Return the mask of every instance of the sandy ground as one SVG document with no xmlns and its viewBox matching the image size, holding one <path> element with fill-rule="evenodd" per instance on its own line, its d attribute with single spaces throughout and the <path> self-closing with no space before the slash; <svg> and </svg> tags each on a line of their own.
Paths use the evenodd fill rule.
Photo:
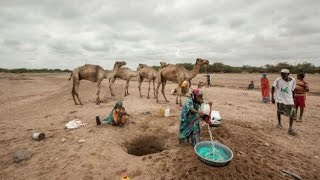
<svg viewBox="0 0 320 180">
<path fill-rule="evenodd" d="M 259 74 L 215 74 L 213 82 L 215 86 L 205 89 L 205 99 L 213 101 L 214 109 L 220 111 L 223 118 L 221 127 L 211 129 L 215 139 L 230 147 L 234 154 L 233 160 L 226 166 L 218 168 L 203 164 L 194 153 L 192 146 L 184 145 L 179 145 L 177 137 L 181 108 L 175 104 L 175 96 L 169 95 L 170 90 L 176 85 L 172 83 L 167 84 L 166 93 L 170 102 L 166 103 L 160 93 L 158 105 L 154 99 L 146 99 L 147 82 L 142 84 L 144 98 L 139 98 L 138 83 L 134 80 L 130 82 L 129 96 L 123 98 L 124 90 L 124 80 L 117 80 L 114 87 L 116 96 L 111 98 L 109 91 L 107 79 L 103 81 L 101 91 L 102 104 L 95 105 L 96 84 L 86 81 L 82 81 L 80 87 L 80 97 L 84 103 L 83 107 L 74 105 L 71 95 L 72 82 L 68 80 L 70 74 L 0 74 L 0 179 L 119 179 L 125 171 L 131 179 L 293 179 L 281 173 L 282 169 L 296 173 L 304 179 L 320 179 L 320 110 L 320 80 L 320 75 L 307 75 L 306 80 L 310 83 L 311 92 L 307 98 L 307 106 L 304 118 L 302 123 L 293 123 L 298 135 L 294 137 L 287 134 L 288 118 L 283 117 L 284 129 L 277 129 L 276 110 L 275 105 L 261 103 L 259 87 Z M 122 99 L 127 110 L 131 115 L 131 122 L 127 127 L 95 126 L 95 118 L 98 114 L 102 118 L 108 114 L 118 99 Z M 26 148 L 33 153 L 31 159 L 17 163 L 13 163 L 13 155 L 17 150 Z M 76 118 L 88 124 L 74 130 L 64 129 L 65 123 Z M 158 116 L 160 107 L 171 107 L 171 117 L 167 118 Z M 34 132 L 43 132 L 47 135 L 44 141 L 34 141 L 31 137 Z M 250 80 L 254 79 L 257 89 L 249 91 L 245 89 Z M 209 134 L 205 125 L 201 130 L 202 140 L 209 140 Z M 143 153 L 154 150 L 161 152 L 139 156 L 135 156 L 127 153 Z M 192 82 L 204 81 L 205 77 L 198 75 Z M 277 75 L 270 75 L 270 84 Z M 85 143 L 78 143 L 79 139 L 85 139 Z M 65 142 L 60 141 L 65 138 Z"/>
</svg>

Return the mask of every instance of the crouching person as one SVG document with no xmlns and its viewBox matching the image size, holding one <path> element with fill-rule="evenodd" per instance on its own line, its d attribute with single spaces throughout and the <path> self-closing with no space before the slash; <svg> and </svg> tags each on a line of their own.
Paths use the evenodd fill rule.
<svg viewBox="0 0 320 180">
<path fill-rule="evenodd" d="M 117 101 L 114 107 L 108 116 L 103 120 L 105 124 L 109 124 L 115 126 L 122 126 L 128 123 L 128 114 L 127 114 L 123 105 L 122 101 Z"/>
</svg>

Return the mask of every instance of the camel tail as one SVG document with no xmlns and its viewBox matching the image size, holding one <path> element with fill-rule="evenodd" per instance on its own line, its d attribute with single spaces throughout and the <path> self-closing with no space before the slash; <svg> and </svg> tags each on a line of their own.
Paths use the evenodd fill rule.
<svg viewBox="0 0 320 180">
<path fill-rule="evenodd" d="M 70 75 L 69 79 L 70 81 L 73 74 L 73 72 L 71 72 L 71 75 Z"/>
</svg>

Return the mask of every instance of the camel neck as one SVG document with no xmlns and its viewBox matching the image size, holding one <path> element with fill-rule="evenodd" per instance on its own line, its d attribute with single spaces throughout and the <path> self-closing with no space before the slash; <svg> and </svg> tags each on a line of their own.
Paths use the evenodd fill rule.
<svg viewBox="0 0 320 180">
<path fill-rule="evenodd" d="M 194 77 L 199 73 L 200 69 L 200 65 L 199 64 L 195 64 L 192 70 L 190 72 L 192 73 L 190 75 L 192 76 L 188 78 L 193 78 Z"/>
<path fill-rule="evenodd" d="M 113 70 L 117 70 L 116 71 L 120 68 L 118 65 L 114 65 L 114 66 Z"/>
</svg>

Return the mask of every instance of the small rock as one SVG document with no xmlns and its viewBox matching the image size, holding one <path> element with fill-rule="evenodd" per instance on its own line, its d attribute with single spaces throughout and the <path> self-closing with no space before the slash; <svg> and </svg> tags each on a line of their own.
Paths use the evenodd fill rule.
<svg viewBox="0 0 320 180">
<path fill-rule="evenodd" d="M 65 137 L 64 139 L 63 137 L 61 140 L 62 143 L 65 143 L 66 141 Z"/>
<path fill-rule="evenodd" d="M 30 159 L 32 157 L 32 153 L 29 151 L 25 149 L 21 149 L 21 150 L 16 151 L 13 157 L 14 162 L 17 163 L 21 162 L 21 161 Z"/>
<path fill-rule="evenodd" d="M 265 146 L 269 147 L 271 145 L 269 143 L 265 142 L 265 144 L 264 142 Z"/>
<path fill-rule="evenodd" d="M 143 115 L 148 115 L 152 113 L 149 111 L 144 112 L 140 113 Z"/>
<path fill-rule="evenodd" d="M 319 159 L 319 156 L 313 156 L 318 159 Z"/>
<path fill-rule="evenodd" d="M 87 141 L 85 139 L 81 139 L 77 141 L 79 142 L 77 143 L 83 143 Z"/>
</svg>

